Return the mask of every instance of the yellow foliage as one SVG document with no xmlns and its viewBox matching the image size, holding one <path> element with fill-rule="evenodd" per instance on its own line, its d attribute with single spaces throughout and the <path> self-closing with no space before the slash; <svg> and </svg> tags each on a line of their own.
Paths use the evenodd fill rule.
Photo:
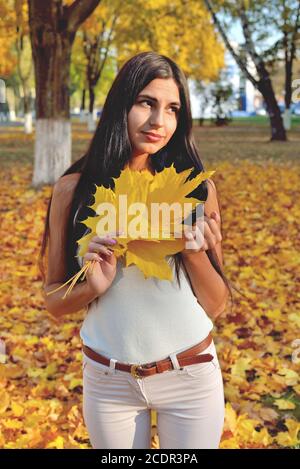
<svg viewBox="0 0 300 469">
<path fill-rule="evenodd" d="M 215 80 L 224 66 L 224 59 L 225 49 L 212 24 L 210 15 L 203 3 L 196 0 L 189 0 L 188 4 L 179 0 L 174 0 L 171 5 L 168 0 L 154 0 L 146 2 L 139 0 L 133 2 L 123 3 L 117 24 L 115 43 L 118 53 L 118 67 L 134 55 L 140 52 L 152 50 L 169 57 L 177 63 L 188 77 L 206 81 Z"/>
<path fill-rule="evenodd" d="M 143 273 L 145 278 L 152 276 L 162 280 L 173 280 L 173 274 L 166 257 L 183 250 L 185 245 L 182 230 L 182 221 L 191 214 L 192 210 L 204 202 L 192 197 L 186 197 L 206 179 L 210 177 L 215 171 L 202 172 L 190 180 L 185 181 L 192 172 L 193 168 L 177 173 L 173 163 L 170 168 L 166 168 L 155 176 L 146 170 L 139 171 L 131 170 L 128 166 L 122 170 L 120 176 L 114 179 L 115 185 L 114 190 L 96 186 L 95 201 L 90 207 L 95 211 L 96 215 L 80 222 L 90 229 L 90 233 L 82 237 L 77 243 L 80 247 L 78 256 L 84 256 L 87 251 L 89 243 L 94 236 L 104 237 L 109 232 L 123 231 L 125 234 L 119 234 L 115 237 L 117 244 L 110 247 L 117 258 L 124 257 L 125 268 L 134 263 Z M 163 216 L 159 216 L 156 221 L 152 216 L 152 208 L 154 204 L 165 204 L 168 208 L 174 204 L 178 204 L 180 216 L 172 212 L 166 222 Z M 57 288 L 47 293 L 49 295 L 62 288 L 67 284 L 72 282 L 62 298 L 66 297 L 82 274 L 84 279 L 87 269 L 93 267 L 94 261 L 88 261 L 78 273 Z M 131 215 L 131 207 L 143 205 L 143 211 L 137 223 L 135 215 Z M 105 217 L 100 216 L 108 209 L 103 210 L 103 206 L 109 206 L 114 212 Z M 126 197 L 125 208 L 121 197 Z M 140 225 L 140 229 L 136 229 L 136 224 Z"/>
<path fill-rule="evenodd" d="M 162 279 L 172 280 L 172 272 L 165 259 L 166 256 L 179 252 L 185 247 L 183 238 L 176 237 L 176 227 L 179 228 L 183 218 L 183 213 L 187 217 L 193 209 L 200 204 L 199 200 L 192 197 L 185 197 L 215 172 L 213 171 L 201 173 L 189 181 L 184 182 L 193 170 L 187 170 L 177 173 L 174 164 L 154 176 L 147 171 L 135 171 L 127 167 L 122 171 L 119 177 L 114 179 L 115 185 L 114 190 L 106 189 L 102 186 L 96 188 L 95 201 L 91 207 L 99 216 L 89 217 L 82 222 L 92 231 L 77 242 L 80 246 L 79 256 L 83 256 L 87 251 L 87 247 L 91 238 L 97 235 L 101 237 L 105 236 L 104 226 L 108 226 L 108 233 L 117 230 L 124 231 L 124 235 L 116 236 L 117 244 L 111 247 L 117 258 L 125 255 L 125 267 L 135 263 L 144 274 L 145 278 L 152 276 Z M 170 227 L 160 217 L 156 225 L 153 218 L 149 220 L 152 204 L 167 204 L 171 207 L 173 203 L 177 203 L 181 209 L 181 215 L 179 219 L 173 216 L 170 221 Z M 130 235 L 135 228 L 134 217 L 127 209 L 135 204 L 143 204 L 145 210 L 139 223 L 142 227 L 138 231 L 141 235 Z M 105 217 L 103 222 L 101 216 L 103 210 L 99 213 L 99 205 L 109 203 L 115 209 L 112 216 Z M 191 206 L 190 211 L 184 212 L 184 206 L 188 202 Z M 126 209 L 122 206 L 121 199 L 126 196 Z M 121 220 L 121 226 L 115 224 Z"/>
</svg>

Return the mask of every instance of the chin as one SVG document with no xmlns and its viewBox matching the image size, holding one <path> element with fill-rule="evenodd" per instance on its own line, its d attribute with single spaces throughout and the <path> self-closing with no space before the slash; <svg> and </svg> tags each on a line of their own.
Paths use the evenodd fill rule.
<svg viewBox="0 0 300 469">
<path fill-rule="evenodd" d="M 148 143 L 140 145 L 137 147 L 136 147 L 138 152 L 150 153 L 154 153 L 158 151 L 163 147 L 159 145 L 156 145 L 158 144 L 154 142 L 152 143 Z"/>
</svg>

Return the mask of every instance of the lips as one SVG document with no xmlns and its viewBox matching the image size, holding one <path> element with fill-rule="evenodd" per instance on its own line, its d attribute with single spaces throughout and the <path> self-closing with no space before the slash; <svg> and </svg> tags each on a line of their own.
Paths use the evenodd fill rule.
<svg viewBox="0 0 300 469">
<path fill-rule="evenodd" d="M 164 136 L 162 135 L 151 132 L 142 132 L 145 134 L 155 138 L 164 138 Z"/>
<path fill-rule="evenodd" d="M 148 142 L 157 143 L 155 142 L 160 142 L 164 137 L 164 135 L 155 134 L 154 132 L 142 132 L 145 136 L 146 134 L 146 140 L 148 140 Z"/>
</svg>

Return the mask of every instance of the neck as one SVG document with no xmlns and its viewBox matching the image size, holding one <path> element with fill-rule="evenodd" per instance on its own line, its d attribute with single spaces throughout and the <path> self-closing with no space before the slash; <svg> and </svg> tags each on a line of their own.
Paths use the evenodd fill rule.
<svg viewBox="0 0 300 469">
<path fill-rule="evenodd" d="M 135 170 L 139 171 L 144 170 L 148 170 L 153 174 L 156 172 L 152 169 L 151 160 L 151 159 L 149 155 L 148 155 L 144 157 L 139 157 L 131 158 L 131 159 L 127 164 L 131 170 Z"/>
</svg>

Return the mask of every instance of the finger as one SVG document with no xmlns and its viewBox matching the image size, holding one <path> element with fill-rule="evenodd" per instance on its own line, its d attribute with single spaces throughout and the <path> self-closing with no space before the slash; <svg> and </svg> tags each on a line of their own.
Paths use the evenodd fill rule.
<svg viewBox="0 0 300 469">
<path fill-rule="evenodd" d="M 194 230 L 193 231 L 189 231 L 185 233 L 185 237 L 186 241 L 187 241 L 186 246 L 187 249 L 196 250 L 201 250 L 205 241 L 204 236 L 200 229 L 196 226 Z"/>
<path fill-rule="evenodd" d="M 111 256 L 109 256 L 106 260 L 105 258 L 105 262 L 109 265 L 114 266 L 116 264 L 117 260 L 115 256 L 113 255 Z"/>
<path fill-rule="evenodd" d="M 99 261 L 102 262 L 103 260 L 103 258 L 96 253 L 92 253 L 88 252 L 88 254 L 87 252 L 83 258 L 83 266 L 86 262 L 95 260 L 99 262 Z"/>
<path fill-rule="evenodd" d="M 196 231 L 194 229 L 192 230 L 188 229 L 190 230 L 184 231 L 184 239 L 186 243 L 188 243 L 189 246 L 193 247 L 195 242 L 196 235 Z"/>
<path fill-rule="evenodd" d="M 91 272 L 92 274 L 96 263 L 96 261 L 92 261 Z"/>
<path fill-rule="evenodd" d="M 207 249 L 207 243 L 204 236 L 203 232 L 199 228 L 197 225 L 195 228 L 195 245 L 199 250 L 203 250 Z"/>
<path fill-rule="evenodd" d="M 187 230 L 185 230 L 184 233 L 184 238 L 188 241 L 193 241 L 194 239 L 194 231 L 189 229 Z"/>
<path fill-rule="evenodd" d="M 205 251 L 209 249 L 209 246 L 206 240 L 205 239 L 201 248 L 201 251 Z"/>
<path fill-rule="evenodd" d="M 203 218 L 198 218 L 195 223 L 192 224 L 192 226 L 188 225 L 184 225 L 183 233 L 192 233 L 194 237 L 195 235 L 195 231 L 197 226 L 203 234 L 204 232 L 204 224 L 205 222 Z"/>
<path fill-rule="evenodd" d="M 107 248 L 106 246 L 96 243 L 89 243 L 88 251 L 93 253 L 94 252 L 104 254 L 109 256 L 112 255 L 112 251 Z"/>
<path fill-rule="evenodd" d="M 219 213 L 215 211 L 214 210 L 211 214 L 211 218 L 212 216 L 216 221 L 219 225 L 220 224 L 221 218 Z"/>
<path fill-rule="evenodd" d="M 211 231 L 216 238 L 216 241 L 219 242 L 223 239 L 222 238 L 220 230 L 216 220 L 212 219 L 209 219 L 207 223 L 208 223 L 209 226 Z"/>
<path fill-rule="evenodd" d="M 206 217 L 201 217 L 203 218 L 199 218 L 195 221 L 197 222 L 193 225 L 193 227 L 195 230 L 197 226 L 198 227 L 202 233 L 203 234 L 204 234 L 205 218 Z"/>
<path fill-rule="evenodd" d="M 101 243 L 106 240 L 108 239 L 112 239 L 117 237 L 125 233 L 124 232 L 123 230 L 118 230 L 116 231 L 107 233 L 105 236 L 101 236 L 101 237 L 97 235 L 92 238 L 91 241 L 95 242 L 99 242 Z"/>
<path fill-rule="evenodd" d="M 208 249 L 209 247 L 204 235 L 201 230 L 197 227 L 196 226 L 195 233 L 195 245 L 199 251 L 203 251 Z"/>
<path fill-rule="evenodd" d="M 211 230 L 209 225 L 206 221 L 205 223 L 204 232 L 204 237 L 209 247 L 209 248 L 213 248 L 215 246 L 216 242 L 216 238 L 214 234 Z"/>
<path fill-rule="evenodd" d="M 111 244 L 115 245 L 117 242 L 116 240 L 109 236 L 103 237 L 96 236 L 90 241 L 94 243 L 105 244 Z"/>
</svg>

